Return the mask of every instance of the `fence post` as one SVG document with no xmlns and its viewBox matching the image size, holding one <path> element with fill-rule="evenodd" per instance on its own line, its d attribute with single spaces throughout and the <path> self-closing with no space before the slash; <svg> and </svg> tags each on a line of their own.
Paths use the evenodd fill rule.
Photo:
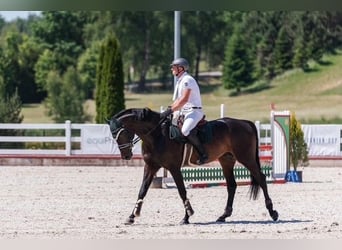
<svg viewBox="0 0 342 250">
<path fill-rule="evenodd" d="M 260 148 L 260 121 L 255 121 L 255 125 L 257 130 L 258 142 L 259 145 L 258 145 Z"/>
<path fill-rule="evenodd" d="M 221 104 L 220 107 L 220 118 L 223 118 L 224 116 L 224 104 Z"/>
<path fill-rule="evenodd" d="M 65 139 L 66 137 L 65 146 L 65 152 L 66 156 L 70 156 L 71 154 L 71 122 L 70 120 L 66 120 L 65 123 Z"/>
</svg>

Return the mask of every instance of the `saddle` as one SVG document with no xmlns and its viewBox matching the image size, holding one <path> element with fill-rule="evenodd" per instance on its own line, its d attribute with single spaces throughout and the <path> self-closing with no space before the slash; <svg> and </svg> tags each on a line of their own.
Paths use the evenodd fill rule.
<svg viewBox="0 0 342 250">
<path fill-rule="evenodd" d="M 182 135 L 181 130 L 182 127 L 184 122 L 184 115 L 182 115 L 178 117 L 177 121 L 177 125 L 172 124 L 170 119 L 169 121 L 168 128 L 168 135 L 171 140 L 175 140 L 183 143 L 187 142 L 186 138 Z M 197 129 L 197 135 L 202 143 L 207 143 L 211 141 L 212 139 L 212 131 L 210 123 L 205 119 L 205 114 L 202 119 L 198 122 L 195 128 Z M 163 134 L 167 136 L 167 133 Z"/>
</svg>

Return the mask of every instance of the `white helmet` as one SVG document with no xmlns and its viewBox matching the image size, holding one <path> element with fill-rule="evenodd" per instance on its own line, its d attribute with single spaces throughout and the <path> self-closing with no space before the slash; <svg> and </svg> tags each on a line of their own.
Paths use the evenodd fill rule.
<svg viewBox="0 0 342 250">
<path fill-rule="evenodd" d="M 176 58 L 178 59 L 174 59 L 171 64 L 171 66 L 175 66 L 175 65 L 183 67 L 184 71 L 187 71 L 189 68 L 189 64 L 187 60 L 183 58 Z"/>
</svg>

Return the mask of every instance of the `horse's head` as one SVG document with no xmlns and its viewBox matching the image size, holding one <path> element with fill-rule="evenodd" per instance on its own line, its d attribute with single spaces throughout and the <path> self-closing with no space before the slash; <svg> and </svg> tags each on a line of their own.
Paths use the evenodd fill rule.
<svg viewBox="0 0 342 250">
<path fill-rule="evenodd" d="M 134 145 L 133 139 L 135 134 L 131 131 L 125 128 L 121 122 L 117 119 L 116 118 L 112 118 L 112 119 L 108 121 L 109 127 L 110 125 L 110 130 L 114 139 L 115 139 L 118 145 L 119 151 L 120 149 L 121 158 L 125 160 L 129 160 L 132 158 L 133 154 L 132 149 Z"/>
<path fill-rule="evenodd" d="M 160 136 L 160 132 L 158 133 L 154 133 L 160 131 L 160 113 L 152 111 L 151 109 L 147 108 L 140 109 L 136 108 L 132 108 L 130 109 L 126 109 L 121 111 L 112 117 L 108 122 L 113 137 L 116 141 L 120 150 L 121 155 L 122 159 L 128 160 L 132 158 L 132 149 L 135 143 L 139 140 L 145 138 L 156 136 Z M 135 134 L 139 138 L 134 139 Z"/>
</svg>

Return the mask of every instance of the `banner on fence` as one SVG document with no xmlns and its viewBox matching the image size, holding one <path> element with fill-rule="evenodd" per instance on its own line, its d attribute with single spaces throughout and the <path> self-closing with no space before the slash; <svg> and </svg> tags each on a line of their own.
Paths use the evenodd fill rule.
<svg viewBox="0 0 342 250">
<path fill-rule="evenodd" d="M 116 143 L 113 139 L 108 126 L 100 125 L 89 124 L 82 127 L 81 134 L 81 145 L 82 153 L 87 154 L 120 154 L 119 150 Z"/>
<path fill-rule="evenodd" d="M 92 124 L 84 125 L 81 130 L 81 144 L 82 154 L 107 154 L 116 155 L 120 154 L 117 143 L 113 138 L 110 131 L 109 126 Z M 133 150 L 133 154 L 141 154 L 141 145 L 139 141 L 138 143 L 134 145 Z"/>
<path fill-rule="evenodd" d="M 307 143 L 309 151 L 309 157 L 330 156 L 342 157 L 342 125 L 330 125 L 326 124 L 324 125 L 302 125 L 302 130 L 303 128 L 305 142 Z"/>
</svg>

